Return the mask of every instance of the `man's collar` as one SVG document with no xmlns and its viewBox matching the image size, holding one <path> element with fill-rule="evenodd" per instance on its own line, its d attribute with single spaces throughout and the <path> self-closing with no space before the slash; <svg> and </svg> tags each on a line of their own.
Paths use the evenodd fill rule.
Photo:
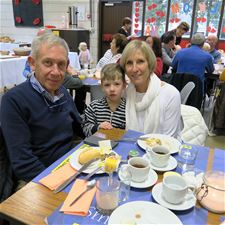
<svg viewBox="0 0 225 225">
<path fill-rule="evenodd" d="M 57 92 L 55 96 L 54 94 L 54 96 L 47 91 L 40 83 L 36 78 L 34 72 L 32 72 L 32 74 L 30 78 L 30 80 L 29 78 L 31 84 L 34 89 L 45 97 L 50 101 L 54 103 L 55 102 L 64 96 L 63 91 L 62 93 L 62 88 L 61 86 Z"/>
</svg>

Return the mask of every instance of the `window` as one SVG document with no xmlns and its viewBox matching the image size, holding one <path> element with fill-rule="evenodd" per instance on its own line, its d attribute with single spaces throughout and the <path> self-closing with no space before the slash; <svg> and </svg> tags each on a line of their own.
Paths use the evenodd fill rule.
<svg viewBox="0 0 225 225">
<path fill-rule="evenodd" d="M 133 1 L 132 15 L 133 17 L 132 34 L 137 34 L 139 36 L 144 35 L 146 36 L 150 34 L 154 36 L 161 36 L 166 30 L 170 30 L 174 29 L 183 21 L 188 23 L 191 28 L 189 32 L 183 36 L 189 38 L 191 35 L 191 33 L 202 32 L 207 36 L 212 33 L 220 35 L 220 39 L 225 39 L 225 8 L 222 4 L 223 0 L 145 0 L 139 1 Z"/>
<path fill-rule="evenodd" d="M 180 23 L 181 22 L 186 22 L 191 26 L 192 17 L 193 11 L 193 0 L 180 1 L 176 0 L 171 0 L 170 13 L 168 24 L 169 24 L 168 29 L 169 30 L 175 29 Z M 190 36 L 190 31 L 183 36 L 189 38 Z"/>
<path fill-rule="evenodd" d="M 144 28 L 144 32 L 143 32 L 145 36 L 151 35 L 156 36 L 161 36 L 164 32 L 166 27 L 167 7 L 168 1 L 166 0 L 146 0 L 145 11 Z"/>
<path fill-rule="evenodd" d="M 133 20 L 132 25 L 132 34 L 136 34 L 137 36 L 141 36 L 142 34 L 142 22 L 144 13 L 143 12 L 143 1 L 135 1 L 134 0 L 132 9 L 132 13 L 133 17 L 132 15 Z"/>
<path fill-rule="evenodd" d="M 195 17 L 194 24 L 194 33 L 197 32 L 202 32 L 205 34 L 204 35 L 208 36 L 208 34 L 217 34 L 218 32 L 220 16 L 217 15 L 221 14 L 218 12 L 221 12 L 222 0 L 197 0 L 196 5 Z"/>
<path fill-rule="evenodd" d="M 220 39 L 221 39 L 225 40 L 225 8 L 224 6 L 223 15 L 224 15 L 223 18 L 221 28 L 220 35 Z"/>
</svg>

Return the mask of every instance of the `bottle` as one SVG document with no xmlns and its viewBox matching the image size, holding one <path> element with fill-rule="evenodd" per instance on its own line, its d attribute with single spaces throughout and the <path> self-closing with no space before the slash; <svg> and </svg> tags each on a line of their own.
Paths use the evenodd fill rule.
<svg viewBox="0 0 225 225">
<path fill-rule="evenodd" d="M 130 150 L 127 157 L 128 160 L 133 157 L 135 157 L 139 156 L 139 154 L 137 150 Z"/>
</svg>

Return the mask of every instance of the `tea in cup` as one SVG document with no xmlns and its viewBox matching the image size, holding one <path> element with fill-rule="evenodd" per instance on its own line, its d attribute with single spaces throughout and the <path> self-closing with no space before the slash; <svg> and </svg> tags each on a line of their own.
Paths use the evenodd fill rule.
<svg viewBox="0 0 225 225">
<path fill-rule="evenodd" d="M 132 177 L 132 181 L 137 182 L 143 182 L 148 178 L 149 174 L 150 166 L 148 160 L 145 159 L 141 157 L 133 157 L 128 160 L 128 163 Z"/>
<path fill-rule="evenodd" d="M 170 150 L 164 146 L 156 146 L 152 148 L 148 148 L 147 150 L 147 154 L 150 159 L 151 163 L 152 164 L 157 167 L 163 167 L 167 166 L 170 156 Z"/>
<path fill-rule="evenodd" d="M 168 202 L 174 204 L 179 204 L 183 202 L 183 201 L 193 197 L 194 191 L 195 191 L 195 187 L 187 184 L 184 178 L 180 176 L 172 175 L 170 176 L 166 176 L 163 178 L 162 191 L 162 197 Z M 191 191 L 191 192 L 189 191 L 190 189 Z"/>
</svg>

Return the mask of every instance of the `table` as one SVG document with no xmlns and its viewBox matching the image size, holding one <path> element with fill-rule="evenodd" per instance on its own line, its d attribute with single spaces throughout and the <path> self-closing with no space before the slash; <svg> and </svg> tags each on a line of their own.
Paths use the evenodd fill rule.
<svg viewBox="0 0 225 225">
<path fill-rule="evenodd" d="M 13 52 L 13 49 L 16 48 L 20 47 L 20 44 L 18 43 L 8 43 L 0 42 L 0 50 L 6 51 L 10 51 Z"/>
<path fill-rule="evenodd" d="M 26 80 L 23 76 L 22 74 L 24 69 L 27 58 L 27 56 L 23 56 L 25 57 L 16 57 L 12 58 L 0 59 L 0 88 L 4 88 L 5 87 L 10 88 L 23 82 Z"/>
<path fill-rule="evenodd" d="M 13 224 L 45 224 L 44 219 L 48 216 L 63 202 L 66 197 L 66 193 L 60 192 L 62 193 L 54 194 L 51 191 L 36 182 L 44 175 L 40 174 L 39 176 L 35 178 L 32 182 L 28 183 L 24 188 L 17 192 L 1 204 L 0 205 L 0 217 L 7 219 L 13 222 Z M 221 153 L 225 156 L 225 151 L 220 150 L 216 149 L 211 149 L 199 146 L 201 153 L 197 159 L 197 163 L 201 165 L 205 164 L 205 170 L 218 169 L 218 163 L 225 163 L 223 158 L 218 158 Z M 194 211 L 192 209 L 182 215 L 182 213 L 179 213 L 178 217 L 182 216 L 185 222 L 188 216 L 193 216 L 196 221 L 202 221 L 202 211 L 206 218 L 206 223 L 204 224 L 210 225 L 221 224 L 221 215 L 212 213 L 206 210 L 201 208 L 201 206 L 197 204 Z M 131 148 L 138 148 L 137 146 L 131 143 L 121 143 L 115 148 L 115 151 L 120 150 L 127 152 Z M 46 170 L 51 170 L 54 168 L 66 157 L 73 151 L 70 151 L 61 159 L 57 161 Z M 113 134 L 108 130 L 106 134 L 112 137 L 116 136 L 115 140 L 119 136 L 123 135 L 123 132 L 114 132 Z M 137 132 L 129 131 L 125 135 L 130 136 L 130 134 L 137 135 Z M 162 179 L 162 174 L 158 174 L 160 182 Z M 92 224 L 97 221 L 93 220 Z M 203 158 L 207 158 L 206 162 Z M 187 222 L 183 224 L 191 224 Z M 199 222 L 194 224 L 200 224 Z M 73 222 L 76 223 L 75 219 Z M 148 189 L 151 191 L 151 188 Z M 42 172 L 45 173 L 46 171 Z"/>
</svg>

